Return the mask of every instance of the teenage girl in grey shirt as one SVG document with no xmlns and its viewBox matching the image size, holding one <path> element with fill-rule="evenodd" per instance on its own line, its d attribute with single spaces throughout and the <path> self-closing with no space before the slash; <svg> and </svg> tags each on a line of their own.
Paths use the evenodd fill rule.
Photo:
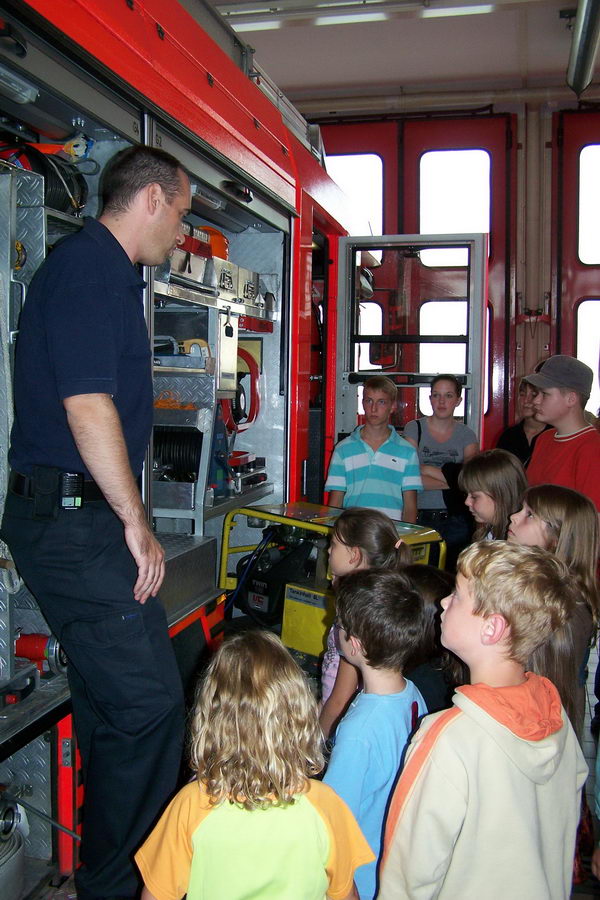
<svg viewBox="0 0 600 900">
<path fill-rule="evenodd" d="M 454 418 L 454 412 L 461 401 L 462 387 L 455 375 L 437 375 L 431 382 L 430 400 L 433 412 L 431 416 L 427 416 L 407 423 L 404 430 L 404 438 L 418 450 L 424 491 L 418 494 L 418 524 L 433 528 L 441 534 L 447 545 L 447 555 L 446 568 L 453 569 L 459 552 L 470 541 L 470 525 L 467 517 L 460 512 L 448 511 L 442 491 L 449 487 L 442 472 L 442 466 L 447 463 L 461 464 L 476 455 L 480 449 L 474 431 Z"/>
</svg>

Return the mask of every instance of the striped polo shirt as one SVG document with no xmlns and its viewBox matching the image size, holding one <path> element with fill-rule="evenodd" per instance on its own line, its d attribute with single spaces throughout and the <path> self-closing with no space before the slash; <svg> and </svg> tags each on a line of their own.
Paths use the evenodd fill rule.
<svg viewBox="0 0 600 900">
<path fill-rule="evenodd" d="M 423 491 L 417 451 L 389 425 L 390 436 L 375 452 L 361 437 L 362 425 L 358 427 L 335 447 L 332 458 L 325 487 L 325 491 L 344 491 L 343 508 L 356 506 L 377 509 L 397 520 L 402 520 L 403 504 L 402 492 L 410 490 Z"/>
</svg>

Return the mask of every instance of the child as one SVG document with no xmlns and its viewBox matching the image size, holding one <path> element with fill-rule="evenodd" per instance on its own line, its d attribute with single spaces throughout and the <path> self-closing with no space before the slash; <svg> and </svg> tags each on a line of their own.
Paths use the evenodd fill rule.
<svg viewBox="0 0 600 900">
<path fill-rule="evenodd" d="M 403 574 L 379 570 L 372 570 L 348 575 L 340 579 L 337 597 L 337 613 L 340 627 L 339 640 L 345 658 L 360 670 L 364 686 L 339 725 L 331 758 L 324 780 L 349 804 L 375 855 L 379 855 L 383 822 L 387 801 L 398 771 L 405 745 L 418 717 L 427 711 L 421 693 L 402 674 L 405 660 L 416 653 L 423 638 L 424 626 L 423 603 Z M 376 866 L 373 862 L 362 866 L 356 872 L 356 883 L 362 900 L 373 898 L 376 890 Z"/>
<path fill-rule="evenodd" d="M 577 734 L 581 736 L 583 726 L 587 659 L 599 616 L 599 602 L 596 574 L 599 544 L 598 519 L 593 502 L 579 492 L 560 486 L 548 484 L 529 488 L 525 493 L 521 510 L 511 516 L 507 540 L 524 545 L 541 547 L 551 552 L 568 565 L 580 586 L 580 596 L 574 614 L 565 627 L 569 634 L 564 635 L 557 631 L 550 642 L 537 650 L 531 661 L 531 669 L 549 678 L 559 690 L 562 700 Z"/>
<path fill-rule="evenodd" d="M 415 563 L 405 566 L 402 571 L 410 580 L 412 586 L 422 598 L 424 606 L 425 624 L 424 637 L 417 653 L 406 662 L 406 674 L 422 693 L 429 713 L 451 707 L 452 695 L 456 686 L 465 683 L 468 679 L 468 673 L 459 659 L 441 645 L 441 600 L 453 591 L 455 580 L 454 575 L 429 565 Z"/>
<path fill-rule="evenodd" d="M 577 491 L 550 483 L 528 488 L 524 495 L 521 509 L 510 517 L 508 540 L 530 546 L 538 546 L 548 550 L 566 563 L 584 585 L 594 619 L 598 617 L 596 571 L 599 545 L 598 519 L 593 501 Z"/>
<path fill-rule="evenodd" d="M 527 472 L 529 484 L 554 483 L 576 490 L 589 497 L 600 513 L 600 480 L 598 476 L 598 459 L 600 455 L 600 432 L 585 419 L 585 407 L 592 389 L 594 374 L 592 369 L 580 360 L 566 355 L 557 355 L 546 360 L 538 372 L 526 377 L 538 392 L 533 402 L 536 419 L 554 427 L 538 438 Z"/>
<path fill-rule="evenodd" d="M 335 447 L 330 464 L 325 490 L 329 492 L 329 505 L 347 508 L 357 506 L 378 509 L 388 514 L 391 518 L 411 523 L 416 523 L 417 509 L 416 493 L 422 489 L 418 457 L 414 448 L 398 434 L 390 423 L 390 417 L 396 409 L 397 391 L 395 383 L 384 375 L 375 375 L 366 380 L 363 391 L 364 425 L 360 425 Z"/>
<path fill-rule="evenodd" d="M 191 762 L 198 779 L 181 789 L 135 857 L 145 884 L 142 900 L 177 900 L 187 894 L 187 900 L 241 900 L 252 896 L 267 900 L 323 900 L 327 898 L 358 898 L 353 883 L 354 869 L 374 858 L 350 811 L 329 787 L 309 777 L 322 769 L 321 739 L 314 700 L 301 672 L 279 639 L 267 631 L 250 631 L 228 639 L 213 658 L 197 694 L 191 729 Z"/>
<path fill-rule="evenodd" d="M 472 429 L 454 418 L 454 414 L 462 399 L 462 385 L 455 375 L 442 374 L 432 378 L 430 400 L 433 414 L 406 423 L 403 437 L 418 450 L 424 491 L 418 495 L 418 524 L 436 529 L 445 540 L 447 549 L 446 568 L 454 571 L 458 554 L 470 541 L 471 529 L 468 515 L 464 511 L 460 497 L 458 504 L 449 503 L 451 496 L 443 469 L 450 464 L 458 468 L 458 464 L 468 461 L 479 451 L 478 439 Z"/>
<path fill-rule="evenodd" d="M 329 568 L 335 582 L 338 577 L 359 569 L 376 568 L 396 569 L 412 561 L 412 555 L 408 547 L 399 538 L 393 521 L 386 515 L 376 510 L 353 507 L 342 512 L 336 521 L 332 531 L 329 549 Z M 322 662 L 321 697 L 323 707 L 320 720 L 324 732 L 327 738 L 332 728 L 344 711 L 358 687 L 356 669 L 343 661 L 340 666 L 340 656 L 336 641 L 337 627 L 333 626 L 330 630 L 327 639 L 327 648 Z"/>
<path fill-rule="evenodd" d="M 468 494 L 465 503 L 478 524 L 473 536 L 475 541 L 501 539 L 506 538 L 510 515 L 520 508 L 523 494 L 527 486 L 525 472 L 521 463 L 512 453 L 499 449 L 495 449 L 482 452 L 464 465 L 458 479 L 459 487 Z"/>
<path fill-rule="evenodd" d="M 564 900 L 569 897 L 580 796 L 587 770 L 579 745 L 552 683 L 525 670 L 525 661 L 571 614 L 577 599 L 566 565 L 543 550 L 501 542 L 482 542 L 471 545 L 459 557 L 456 591 L 443 601 L 442 642 L 469 666 L 472 683 L 457 690 L 453 709 L 427 717 L 410 745 L 407 760 L 391 801 L 385 836 L 379 900 L 438 898 L 442 900 L 488 900 L 525 897 Z"/>
<path fill-rule="evenodd" d="M 538 436 L 550 427 L 536 419 L 533 402 L 537 391 L 525 378 L 521 378 L 519 385 L 517 400 L 518 413 L 521 417 L 517 423 L 505 429 L 500 436 L 497 442 L 496 447 L 513 453 L 526 466 L 533 452 Z"/>
</svg>

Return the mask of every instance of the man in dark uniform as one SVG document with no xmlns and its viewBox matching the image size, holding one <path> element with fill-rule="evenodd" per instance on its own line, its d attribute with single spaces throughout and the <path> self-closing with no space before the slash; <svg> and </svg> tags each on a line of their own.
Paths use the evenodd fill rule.
<svg viewBox="0 0 600 900">
<path fill-rule="evenodd" d="M 181 683 L 168 634 L 165 614 L 156 597 L 164 576 L 164 553 L 148 525 L 138 485 L 152 424 L 151 354 L 143 307 L 143 281 L 135 264 L 160 265 L 183 240 L 182 221 L 190 206 L 190 182 L 176 160 L 166 152 L 136 146 L 118 154 L 104 173 L 102 214 L 54 249 L 33 278 L 21 316 L 15 368 L 15 417 L 9 459 L 12 468 L 1 534 L 10 548 L 18 570 L 66 652 L 76 733 L 83 760 L 85 797 L 81 866 L 75 875 L 79 900 L 134 897 L 139 883 L 130 857 L 175 787 L 183 738 L 183 705 Z"/>
</svg>

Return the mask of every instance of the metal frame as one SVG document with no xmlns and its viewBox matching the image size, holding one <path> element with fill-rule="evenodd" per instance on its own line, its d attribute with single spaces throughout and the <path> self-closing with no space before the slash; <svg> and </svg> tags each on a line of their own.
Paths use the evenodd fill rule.
<svg viewBox="0 0 600 900">
<path fill-rule="evenodd" d="M 352 347 L 352 317 L 354 292 L 355 250 L 391 249 L 417 246 L 421 249 L 461 246 L 468 248 L 470 264 L 468 286 L 468 333 L 465 337 L 467 352 L 467 372 L 453 373 L 463 377 L 467 392 L 465 396 L 465 421 L 480 438 L 482 431 L 484 388 L 484 330 L 487 289 L 487 235 L 481 234 L 426 235 L 407 235 L 365 236 L 340 238 L 339 245 L 337 349 L 338 371 L 335 429 L 336 435 L 351 431 L 356 425 L 357 408 L 353 383 L 380 371 L 354 373 Z M 410 386 L 424 386 L 429 384 L 430 377 L 437 373 L 393 372 L 385 370 L 380 374 L 413 376 Z M 450 338 L 456 343 L 456 335 Z M 397 341 L 402 344 L 402 335 Z M 443 336 L 436 336 L 437 341 Z"/>
</svg>

